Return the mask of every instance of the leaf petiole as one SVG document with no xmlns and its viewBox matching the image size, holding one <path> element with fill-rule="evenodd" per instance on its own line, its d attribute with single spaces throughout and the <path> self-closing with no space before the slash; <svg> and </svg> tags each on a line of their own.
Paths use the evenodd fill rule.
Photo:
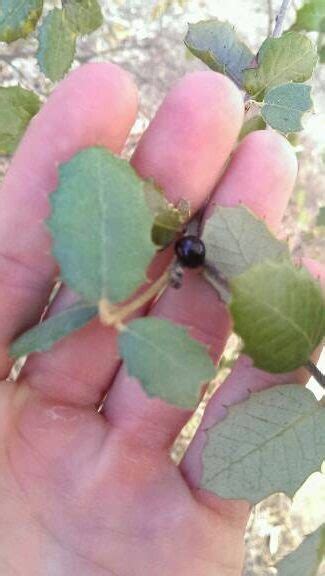
<svg viewBox="0 0 325 576">
<path fill-rule="evenodd" d="M 152 284 L 146 290 L 133 300 L 131 302 L 121 306 L 117 306 L 110 304 L 106 298 L 101 299 L 98 306 L 99 310 L 99 316 L 102 323 L 107 326 L 113 326 L 119 330 L 123 329 L 123 320 L 138 310 L 144 305 L 158 295 L 168 286 L 170 277 L 170 269 L 169 269 Z"/>
</svg>

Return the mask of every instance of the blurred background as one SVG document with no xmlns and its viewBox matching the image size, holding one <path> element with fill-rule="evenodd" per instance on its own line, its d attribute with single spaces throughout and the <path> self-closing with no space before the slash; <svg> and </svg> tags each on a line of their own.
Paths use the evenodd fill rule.
<svg viewBox="0 0 325 576">
<path fill-rule="evenodd" d="M 72 67 L 76 67 L 85 62 L 109 60 L 120 64 L 132 73 L 138 86 L 140 94 L 140 112 L 132 132 L 125 154 L 129 156 L 140 136 L 154 114 L 167 91 L 174 82 L 188 71 L 206 68 L 203 64 L 192 57 L 185 47 L 183 41 L 187 28 L 187 23 L 213 17 L 229 21 L 255 52 L 272 29 L 281 0 L 100 0 L 106 22 L 97 32 L 78 40 L 77 56 Z M 294 146 L 299 159 L 299 174 L 295 190 L 283 222 L 281 235 L 288 239 L 292 253 L 325 261 L 325 226 L 320 224 L 320 208 L 325 202 L 325 65 L 319 65 L 312 82 L 313 88 L 314 112 L 305 118 L 303 130 Z M 276 574 L 276 569 L 271 565 L 299 544 L 304 535 L 314 530 L 320 523 L 325 522 L 325 467 L 323 473 L 314 474 L 297 494 L 293 502 L 283 495 L 274 495 L 253 509 L 246 536 L 247 552 L 243 576 L 266 576 Z M 24 88 L 36 91 L 44 101 L 53 89 L 54 85 L 40 73 L 35 56 L 37 45 L 36 36 L 32 34 L 28 40 L 18 40 L 10 45 L 0 44 L 0 86 L 21 84 Z M 285 29 L 294 21 L 296 10 L 303 2 L 295 0 L 287 14 Z M 10 158 L 0 157 L 0 183 L 7 168 Z M 60 1 L 45 2 L 46 10 L 62 6 Z M 325 566 L 318 573 L 325 575 Z"/>
</svg>

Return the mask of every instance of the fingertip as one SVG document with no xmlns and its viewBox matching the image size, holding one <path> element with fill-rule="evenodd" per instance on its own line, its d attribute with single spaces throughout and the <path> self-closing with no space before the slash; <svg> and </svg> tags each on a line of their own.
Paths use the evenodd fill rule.
<svg viewBox="0 0 325 576">
<path fill-rule="evenodd" d="M 178 81 L 167 96 L 140 142 L 132 161 L 136 168 L 143 177 L 152 178 L 164 189 L 170 200 L 176 203 L 184 197 L 190 202 L 193 210 L 197 209 L 211 191 L 236 141 L 243 120 L 244 108 L 242 96 L 234 84 L 223 75 L 208 71 L 189 73 Z"/>
<path fill-rule="evenodd" d="M 231 206 L 241 203 L 247 206 L 261 218 L 265 219 L 270 227 L 276 229 L 279 225 L 283 216 L 293 189 L 297 174 L 297 161 L 296 156 L 289 142 L 282 136 L 276 132 L 264 130 L 253 132 L 246 136 L 235 151 L 231 162 L 213 198 L 208 214 L 215 203 L 225 206 Z"/>
</svg>

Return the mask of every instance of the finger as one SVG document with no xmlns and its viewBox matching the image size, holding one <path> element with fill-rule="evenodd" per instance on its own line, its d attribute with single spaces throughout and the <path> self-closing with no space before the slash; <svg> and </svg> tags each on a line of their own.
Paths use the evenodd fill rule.
<svg viewBox="0 0 325 576">
<path fill-rule="evenodd" d="M 266 218 L 267 222 L 274 225 L 280 221 L 294 184 L 297 171 L 297 163 L 291 147 L 285 139 L 274 133 L 260 132 L 246 138 L 238 148 L 213 196 L 212 203 L 219 202 L 219 191 L 223 204 L 233 205 L 239 202 L 249 205 L 258 215 Z M 170 406 L 158 399 L 149 399 L 145 394 L 136 380 L 127 376 L 124 367 L 119 374 L 106 402 L 105 413 L 110 422 L 124 429 L 142 442 L 147 442 L 163 449 L 170 444 L 189 416 L 189 412 Z M 165 317 L 188 327 L 192 335 L 213 348 L 215 360 L 219 357 L 230 330 L 230 320 L 227 310 L 217 297 L 213 289 L 207 285 L 202 277 L 191 274 L 180 291 L 169 289 L 153 308 L 152 314 Z M 272 195 L 272 212 L 267 213 L 270 201 Z M 260 172 L 260 164 L 264 168 Z M 259 178 L 254 177 L 259 172 Z"/>
<path fill-rule="evenodd" d="M 198 487 L 200 483 L 202 475 L 202 453 L 207 441 L 207 431 L 226 417 L 228 407 L 243 401 L 248 398 L 251 392 L 257 392 L 275 385 L 295 382 L 304 384 L 310 379 L 310 374 L 303 368 L 290 373 L 282 374 L 274 374 L 268 373 L 254 367 L 250 358 L 242 354 L 238 360 L 229 376 L 215 393 L 209 403 L 199 428 L 188 450 L 182 463 L 182 469 L 183 473 L 192 487 Z M 325 268 L 318 262 L 308 259 L 304 259 L 304 264 L 313 276 L 321 281 L 325 279 Z M 317 354 L 319 357 L 320 349 Z"/>
<path fill-rule="evenodd" d="M 182 198 L 190 201 L 193 209 L 197 209 L 208 197 L 229 154 L 234 146 L 243 116 L 243 102 L 239 91 L 223 76 L 209 72 L 191 74 L 180 80 L 167 96 L 141 141 L 132 161 L 135 167 L 143 177 L 151 177 L 163 187 L 169 199 L 175 203 Z M 32 356 L 24 372 L 30 384 L 52 398 L 58 400 L 84 404 L 98 402 L 109 385 L 120 364 L 117 351 L 116 335 L 115 331 L 102 328 L 95 319 L 89 326 L 56 344 L 49 353 Z M 150 278 L 157 277 L 166 266 L 173 252 L 163 251 L 154 263 L 148 274 Z M 67 304 L 63 301 L 59 306 Z"/>
<path fill-rule="evenodd" d="M 50 239 L 43 222 L 49 214 L 48 194 L 57 186 L 57 164 L 66 161 L 81 148 L 94 145 L 103 145 L 115 152 L 120 151 L 135 118 L 137 103 L 136 90 L 128 74 L 113 64 L 88 64 L 72 73 L 58 86 L 40 112 L 32 121 L 13 159 L 2 188 L 0 198 L 0 318 L 0 378 L 6 377 L 10 366 L 7 350 L 9 343 L 15 335 L 37 321 L 46 303 L 56 271 L 56 265 L 50 253 Z"/>
</svg>

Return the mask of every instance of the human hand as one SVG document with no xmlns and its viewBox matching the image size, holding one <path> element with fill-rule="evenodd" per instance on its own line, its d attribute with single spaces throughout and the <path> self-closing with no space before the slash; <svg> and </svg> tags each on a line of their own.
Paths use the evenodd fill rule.
<svg viewBox="0 0 325 576">
<path fill-rule="evenodd" d="M 249 511 L 248 503 L 222 500 L 199 489 L 202 432 L 192 444 L 180 469 L 169 458 L 169 447 L 191 413 L 146 397 L 139 384 L 125 374 L 118 358 L 115 333 L 95 322 L 58 343 L 49 353 L 30 356 L 17 384 L 4 381 L 0 388 L 0 575 L 43 576 L 175 576 L 240 576 L 243 558 L 243 537 Z M 12 162 L 0 195 L 0 377 L 5 379 L 9 372 L 8 344 L 17 335 L 37 321 L 47 301 L 58 269 L 50 253 L 50 239 L 43 222 L 49 213 L 48 195 L 57 185 L 57 166 L 86 146 L 103 145 L 119 154 L 135 119 L 137 104 L 136 90 L 127 74 L 111 64 L 92 64 L 81 67 L 62 82 L 30 126 Z M 135 152 L 132 163 L 142 176 L 154 178 L 174 203 L 185 197 L 196 211 L 213 191 L 212 202 L 230 206 L 242 201 L 274 228 L 278 227 L 294 183 L 297 169 L 295 156 L 286 140 L 273 132 L 259 131 L 247 137 L 234 154 L 223 176 L 221 172 L 236 142 L 243 119 L 243 101 L 238 89 L 225 77 L 210 71 L 187 75 L 170 92 Z M 149 312 L 189 326 L 193 336 L 211 346 L 214 357 L 219 358 L 231 327 L 229 315 L 209 285 L 199 275 L 191 274 L 180 291 L 168 289 Z M 229 379 L 216 394 L 206 415 L 209 421 L 223 417 L 223 404 L 238 401 L 250 390 L 257 390 L 280 380 L 251 367 L 247 359 L 241 357 Z M 171 254 L 166 250 L 153 264 L 149 275 L 157 278 Z M 75 297 L 64 288 L 52 307 L 53 311 L 65 307 Z M 95 408 L 109 390 L 102 413 L 98 414 Z"/>
</svg>

